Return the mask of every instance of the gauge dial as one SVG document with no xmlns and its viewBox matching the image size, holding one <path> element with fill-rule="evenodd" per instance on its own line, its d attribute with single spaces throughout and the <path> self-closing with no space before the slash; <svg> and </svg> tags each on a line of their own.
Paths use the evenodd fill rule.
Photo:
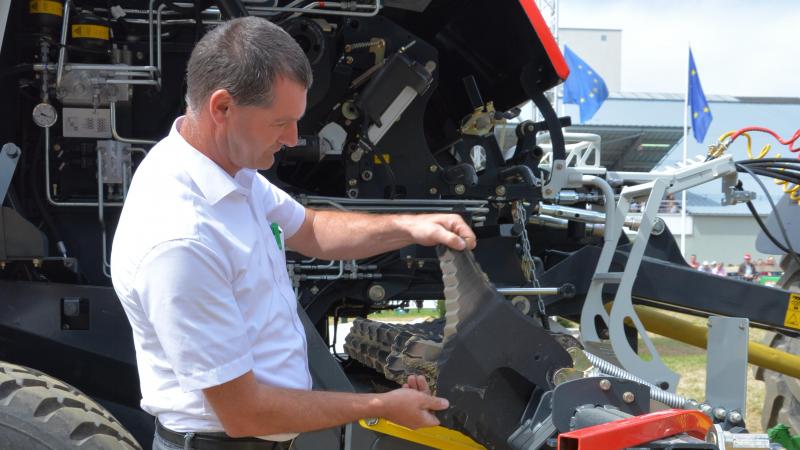
<svg viewBox="0 0 800 450">
<path fill-rule="evenodd" d="M 44 128 L 48 128 L 55 124 L 58 116 L 55 108 L 50 103 L 40 103 L 34 107 L 32 115 L 34 123 L 37 125 Z"/>
</svg>

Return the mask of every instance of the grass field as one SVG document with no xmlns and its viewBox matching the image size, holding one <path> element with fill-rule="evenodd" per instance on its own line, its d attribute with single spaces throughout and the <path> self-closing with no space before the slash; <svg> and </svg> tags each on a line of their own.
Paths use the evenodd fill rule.
<svg viewBox="0 0 800 450">
<path fill-rule="evenodd" d="M 666 365 L 682 376 L 676 393 L 702 402 L 705 397 L 706 371 L 706 351 L 674 340 L 651 334 L 651 339 Z M 753 433 L 763 432 L 761 425 L 761 416 L 765 390 L 763 382 L 754 379 L 754 366 L 749 365 L 747 376 L 747 407 L 745 416 L 749 431 Z M 382 321 L 405 321 L 438 316 L 438 311 L 434 309 L 423 309 L 419 311 L 412 306 L 407 312 L 403 313 L 392 310 L 370 315 L 370 319 Z M 676 313 L 667 313 L 698 325 L 705 326 L 707 320 L 699 318 Z M 765 332 L 761 330 L 750 329 L 750 339 L 759 342 L 763 339 Z M 644 348 L 644 344 L 640 344 L 640 348 Z"/>
<path fill-rule="evenodd" d="M 439 313 L 436 309 L 429 309 L 425 308 L 418 310 L 414 307 L 410 307 L 404 312 L 400 312 L 397 310 L 387 310 L 380 312 L 371 314 L 367 317 L 372 320 L 383 321 L 402 321 L 419 319 L 432 318 L 438 317 Z"/>
</svg>

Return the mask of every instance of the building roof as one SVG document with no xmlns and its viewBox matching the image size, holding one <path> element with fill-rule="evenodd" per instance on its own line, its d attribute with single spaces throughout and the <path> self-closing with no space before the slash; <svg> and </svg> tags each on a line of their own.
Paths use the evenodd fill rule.
<svg viewBox="0 0 800 450">
<path fill-rule="evenodd" d="M 713 118 L 704 141 L 700 143 L 695 140 L 691 130 L 686 143 L 688 158 L 706 154 L 708 145 L 717 141 L 718 137 L 729 131 L 753 125 L 770 128 L 783 137 L 794 135 L 798 127 L 797 117 L 800 117 L 800 97 L 755 97 L 707 95 Z M 583 127 L 615 128 L 682 129 L 684 116 L 684 94 L 654 93 L 624 93 L 610 93 L 609 98 L 589 122 L 578 126 Z M 750 214 L 745 204 L 726 206 L 721 205 L 721 181 L 713 181 L 692 188 L 688 194 L 697 194 L 688 198 L 687 210 L 692 214 L 729 216 Z M 760 215 L 771 213 L 771 207 L 761 187 L 748 174 L 739 174 L 744 190 L 755 192 L 757 196 L 753 203 Z M 786 149 L 771 136 L 763 133 L 751 133 L 755 152 L 766 144 L 772 144 L 771 156 L 781 153 L 786 154 Z M 683 139 L 676 139 L 675 144 L 657 165 L 656 169 L 668 167 L 683 159 Z M 748 159 L 744 140 L 739 140 L 726 151 L 737 161 Z M 765 186 L 776 204 L 784 194 L 780 187 L 771 180 L 762 177 Z M 575 121 L 580 112 L 576 105 L 569 104 L 561 107 L 561 115 L 572 116 Z M 600 152 L 606 152 L 606 141 L 612 139 L 604 137 Z M 609 164 L 604 157 L 603 164 Z"/>
<path fill-rule="evenodd" d="M 706 95 L 708 102 L 725 103 L 767 104 L 777 104 L 800 105 L 800 97 L 765 97 L 743 96 L 719 95 Z M 658 93 L 636 92 L 613 92 L 609 94 L 609 99 L 616 100 L 645 100 L 668 101 L 685 101 L 685 94 L 679 93 Z"/>
<path fill-rule="evenodd" d="M 682 127 L 656 126 L 591 125 L 576 125 L 567 128 L 565 132 L 593 133 L 601 136 L 601 165 L 612 171 L 636 171 L 648 172 L 658 165 L 674 146 L 679 142 L 683 135 Z"/>
</svg>

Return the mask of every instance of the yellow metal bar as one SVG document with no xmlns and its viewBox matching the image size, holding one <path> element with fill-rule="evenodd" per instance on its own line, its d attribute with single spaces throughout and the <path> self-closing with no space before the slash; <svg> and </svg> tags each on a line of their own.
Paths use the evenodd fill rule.
<svg viewBox="0 0 800 450">
<path fill-rule="evenodd" d="M 701 348 L 707 348 L 707 327 L 699 326 L 661 312 L 654 308 L 638 305 L 633 306 L 639 318 L 647 331 L 692 345 Z M 748 362 L 752 364 L 796 378 L 800 378 L 800 356 L 777 350 L 766 345 L 751 341 L 748 345 Z M 606 308 L 611 308 L 609 303 Z"/>
<path fill-rule="evenodd" d="M 486 450 L 486 448 L 460 432 L 439 426 L 413 430 L 394 423 L 384 419 L 362 419 L 359 422 L 362 427 L 405 440 L 428 446 L 436 449 L 449 450 Z"/>
</svg>

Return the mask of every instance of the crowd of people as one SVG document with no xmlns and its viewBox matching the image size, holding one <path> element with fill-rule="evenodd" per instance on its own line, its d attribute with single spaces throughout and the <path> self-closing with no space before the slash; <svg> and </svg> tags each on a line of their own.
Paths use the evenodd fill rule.
<svg viewBox="0 0 800 450">
<path fill-rule="evenodd" d="M 731 264 L 726 264 L 721 261 L 713 261 L 703 260 L 702 262 L 698 260 L 696 255 L 692 254 L 688 262 L 690 266 L 700 271 L 710 273 L 721 276 L 730 276 L 739 278 L 744 280 L 757 282 L 762 277 L 779 275 L 781 270 L 775 261 L 774 257 L 770 256 L 765 259 L 759 259 L 753 262 L 751 254 L 745 253 L 742 261 L 739 265 Z"/>
</svg>

